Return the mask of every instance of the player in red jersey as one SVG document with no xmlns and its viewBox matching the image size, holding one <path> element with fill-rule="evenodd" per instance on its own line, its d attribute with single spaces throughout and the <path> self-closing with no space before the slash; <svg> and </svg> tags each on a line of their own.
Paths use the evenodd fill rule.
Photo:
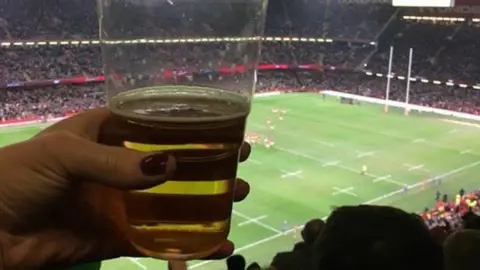
<svg viewBox="0 0 480 270">
<path fill-rule="evenodd" d="M 260 135 L 253 133 L 246 133 L 245 136 L 245 141 L 253 145 L 258 144 L 261 142 L 261 138 Z"/>
<path fill-rule="evenodd" d="M 272 120 L 269 118 L 267 118 L 266 123 L 267 128 L 271 129 L 271 130 L 275 129 L 275 125 L 274 127 Z"/>
<path fill-rule="evenodd" d="M 281 111 L 280 109 L 280 116 L 277 118 L 280 120 L 284 120 L 285 114 L 286 116 L 287 111 L 284 107 Z"/>
<path fill-rule="evenodd" d="M 273 140 L 267 137 L 264 139 L 264 143 L 266 148 L 270 148 L 274 146 L 274 144 L 275 144 Z"/>
</svg>

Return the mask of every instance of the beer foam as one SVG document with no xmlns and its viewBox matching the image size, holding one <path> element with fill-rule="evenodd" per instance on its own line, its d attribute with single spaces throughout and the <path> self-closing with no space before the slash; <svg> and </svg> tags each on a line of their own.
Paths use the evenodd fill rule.
<svg viewBox="0 0 480 270">
<path fill-rule="evenodd" d="M 109 102 L 109 107 L 113 113 L 127 118 L 148 121 L 175 122 L 209 122 L 222 121 L 244 117 L 249 113 L 251 107 L 249 99 L 241 95 L 234 92 L 214 88 L 191 86 L 160 86 L 156 87 L 141 88 L 123 92 L 112 98 Z"/>
</svg>

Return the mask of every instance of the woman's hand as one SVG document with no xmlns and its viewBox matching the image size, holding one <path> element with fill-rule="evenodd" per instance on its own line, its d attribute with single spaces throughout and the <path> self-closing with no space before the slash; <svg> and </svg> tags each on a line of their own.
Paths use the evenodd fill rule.
<svg viewBox="0 0 480 270">
<path fill-rule="evenodd" d="M 165 181 L 175 170 L 175 159 L 163 153 L 151 153 L 139 152 L 120 147 L 105 146 L 97 143 L 99 130 L 103 122 L 111 115 L 105 107 L 88 111 L 50 126 L 32 139 L 0 149 L 0 243 L 3 247 L 3 258 L 6 269 L 34 269 L 72 265 L 79 263 L 113 258 L 121 256 L 141 256 L 127 240 L 123 225 L 125 220 L 120 190 L 143 189 L 158 185 Z M 237 179 L 234 201 L 241 201 L 248 195 L 249 185 L 245 181 Z M 228 242 L 208 259 L 220 259 L 230 255 L 234 250 L 232 242 Z M 245 143 L 241 151 L 241 161 L 247 160 L 251 147 Z"/>
</svg>

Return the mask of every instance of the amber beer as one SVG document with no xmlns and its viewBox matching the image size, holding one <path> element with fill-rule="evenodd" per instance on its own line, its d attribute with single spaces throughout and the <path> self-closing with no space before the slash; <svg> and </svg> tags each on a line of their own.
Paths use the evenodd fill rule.
<svg viewBox="0 0 480 270">
<path fill-rule="evenodd" d="M 235 93 L 211 88 L 182 86 L 178 90 L 173 86 L 160 86 L 151 88 L 137 89 L 121 93 L 110 100 L 109 108 L 115 115 L 105 123 L 102 132 L 107 144 L 127 147 L 141 151 L 168 151 L 177 158 L 177 169 L 175 175 L 165 183 L 147 190 L 124 192 L 124 201 L 131 242 L 139 251 L 148 256 L 164 259 L 187 260 L 201 258 L 211 254 L 221 246 L 229 234 L 233 194 L 240 148 L 243 142 L 246 120 L 250 105 L 247 99 Z"/>
</svg>

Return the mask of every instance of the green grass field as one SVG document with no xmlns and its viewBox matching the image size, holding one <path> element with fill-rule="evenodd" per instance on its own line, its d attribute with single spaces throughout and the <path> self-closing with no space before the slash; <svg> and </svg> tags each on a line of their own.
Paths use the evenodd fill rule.
<svg viewBox="0 0 480 270">
<path fill-rule="evenodd" d="M 318 94 L 287 94 L 256 99 L 249 122 L 249 131 L 275 138 L 275 147 L 268 149 L 261 145 L 254 146 L 251 158 L 240 167 L 239 176 L 249 181 L 251 185 L 251 193 L 247 200 L 235 205 L 230 239 L 236 243 L 237 251 L 251 260 L 267 265 L 275 253 L 291 249 L 295 240 L 291 229 L 287 235 L 280 232 L 282 222 L 287 221 L 290 227 L 303 224 L 309 219 L 327 216 L 333 206 L 349 204 L 389 204 L 411 211 L 419 211 L 434 204 L 434 194 L 438 189 L 453 196 L 461 187 L 467 190 L 477 189 L 480 172 L 480 129 L 446 122 L 432 115 L 423 114 L 406 117 L 397 110 L 384 115 L 380 107 L 371 105 L 353 106 L 340 104 L 337 99 L 331 98 L 324 100 Z M 91 269 L 113 270 L 166 269 L 163 262 L 151 259 L 123 258 L 90 265 Z M 0 129 L 0 143 L 4 145 L 27 139 L 39 131 L 42 125 Z M 190 269 L 225 269 L 224 262 L 198 261 L 191 263 Z M 289 110 L 281 122 L 271 111 L 274 106 Z M 444 177 L 440 186 L 433 183 L 422 185 L 423 181 L 438 176 Z M 266 118 L 271 118 L 275 126 L 274 130 L 268 129 L 265 124 Z M 362 165 L 368 165 L 368 174 L 363 176 L 359 173 Z M 401 193 L 403 185 L 411 186 L 407 194 Z"/>
</svg>

